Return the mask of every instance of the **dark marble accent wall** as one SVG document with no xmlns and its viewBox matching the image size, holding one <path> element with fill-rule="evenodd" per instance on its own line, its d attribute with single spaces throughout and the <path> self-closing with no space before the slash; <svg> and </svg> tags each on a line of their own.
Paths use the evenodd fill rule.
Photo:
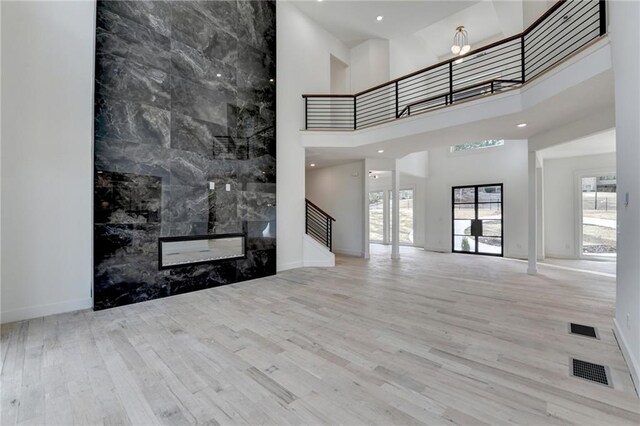
<svg viewBox="0 0 640 426">
<path fill-rule="evenodd" d="M 94 308 L 103 309 L 275 274 L 275 177 L 275 1 L 99 1 L 97 8 L 95 107 Z M 216 234 L 246 232 L 247 258 L 159 271 L 158 258 L 158 237 Z M 209 190 L 209 182 L 215 182 L 215 190 Z"/>
</svg>

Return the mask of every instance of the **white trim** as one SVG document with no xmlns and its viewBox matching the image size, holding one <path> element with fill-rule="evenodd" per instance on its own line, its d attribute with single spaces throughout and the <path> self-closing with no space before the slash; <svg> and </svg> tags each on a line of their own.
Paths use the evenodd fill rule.
<svg viewBox="0 0 640 426">
<path fill-rule="evenodd" d="M 328 260 L 324 261 L 314 261 L 304 262 L 304 267 L 335 267 L 335 263 Z"/>
<path fill-rule="evenodd" d="M 634 384 L 637 396 L 639 395 L 640 389 L 640 367 L 637 362 L 632 355 L 631 351 L 622 331 L 616 318 L 613 319 L 614 325 L 614 330 L 613 328 L 614 335 L 622 352 L 624 360 L 625 360 L 627 365 L 630 372 L 631 377 Z"/>
<path fill-rule="evenodd" d="M 280 272 L 288 270 L 293 269 L 304 267 L 303 261 L 297 261 L 295 262 L 291 262 L 283 264 L 281 264 L 277 270 L 277 272 Z"/>
<path fill-rule="evenodd" d="M 4 310 L 1 314 L 1 322 L 2 324 L 47 316 L 92 308 L 93 304 L 92 298 L 88 298 L 76 299 L 62 302 L 15 309 L 10 311 Z"/>
<path fill-rule="evenodd" d="M 346 249 L 334 248 L 333 251 L 334 253 L 352 256 L 363 257 L 364 253 L 361 251 Z"/>
</svg>

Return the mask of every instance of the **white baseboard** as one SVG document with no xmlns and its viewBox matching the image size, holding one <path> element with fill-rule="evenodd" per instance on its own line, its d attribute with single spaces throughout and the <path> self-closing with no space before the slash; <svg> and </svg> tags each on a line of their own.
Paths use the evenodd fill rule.
<svg viewBox="0 0 640 426">
<path fill-rule="evenodd" d="M 336 262 L 332 262 L 328 260 L 324 261 L 312 261 L 304 262 L 304 267 L 334 267 Z"/>
<path fill-rule="evenodd" d="M 632 356 L 630 349 L 619 324 L 615 318 L 613 319 L 614 325 L 614 334 L 623 354 L 625 360 L 631 374 L 632 380 L 634 384 L 636 390 L 636 394 L 640 394 L 640 367 L 637 360 Z"/>
<path fill-rule="evenodd" d="M 436 247 L 429 247 L 425 246 L 424 249 L 426 251 L 436 252 L 441 253 L 451 253 L 451 249 L 448 249 Z"/>
<path fill-rule="evenodd" d="M 301 260 L 302 261 L 291 262 L 282 264 L 278 266 L 277 271 L 278 272 L 282 272 L 287 270 L 299 268 L 304 267 L 303 261 Z"/>
<path fill-rule="evenodd" d="M 22 308 L 8 311 L 4 310 L 1 314 L 0 321 L 2 324 L 47 316 L 92 308 L 93 304 L 93 300 L 90 298 L 86 298 L 82 299 L 78 299 L 56 303 Z"/>
<path fill-rule="evenodd" d="M 364 253 L 361 251 L 346 249 L 334 248 L 333 251 L 334 253 L 352 256 L 363 257 Z"/>
</svg>

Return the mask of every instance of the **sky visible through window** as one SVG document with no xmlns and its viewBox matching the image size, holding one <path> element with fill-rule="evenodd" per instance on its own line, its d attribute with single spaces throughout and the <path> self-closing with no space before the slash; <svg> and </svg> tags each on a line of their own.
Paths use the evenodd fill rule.
<svg viewBox="0 0 640 426">
<path fill-rule="evenodd" d="M 504 145 L 504 140 L 483 140 L 485 141 L 467 143 L 455 145 L 451 147 L 451 152 L 460 152 L 464 151 L 481 149 L 495 147 Z"/>
</svg>

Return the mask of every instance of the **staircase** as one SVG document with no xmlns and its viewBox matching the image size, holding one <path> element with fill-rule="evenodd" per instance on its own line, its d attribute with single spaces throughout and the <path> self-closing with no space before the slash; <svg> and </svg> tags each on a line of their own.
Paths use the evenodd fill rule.
<svg viewBox="0 0 640 426">
<path fill-rule="evenodd" d="M 305 198 L 305 232 L 312 238 L 332 251 L 332 224 L 336 220 L 323 210 L 309 200 Z"/>
</svg>

